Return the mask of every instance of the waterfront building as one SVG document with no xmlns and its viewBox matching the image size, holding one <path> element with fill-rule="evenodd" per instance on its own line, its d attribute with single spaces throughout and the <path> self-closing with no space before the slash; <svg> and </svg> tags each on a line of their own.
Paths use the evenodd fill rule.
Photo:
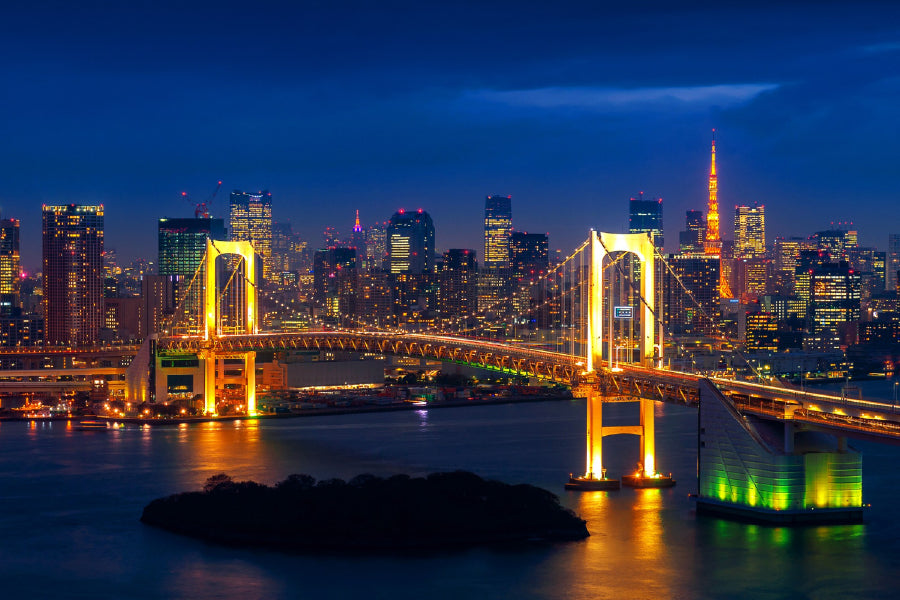
<svg viewBox="0 0 900 600">
<path fill-rule="evenodd" d="M 274 271 L 272 252 L 272 194 L 266 190 L 255 193 L 247 193 L 235 189 L 230 196 L 229 233 L 231 241 L 251 241 L 255 251 L 262 258 L 262 277 L 264 281 L 268 281 Z"/>
<path fill-rule="evenodd" d="M 509 237 L 510 259 L 510 267 L 512 278 L 512 309 L 514 314 L 526 318 L 533 324 L 539 328 L 547 326 L 548 318 L 545 305 L 548 289 L 544 281 L 549 269 L 549 243 L 547 234 L 520 232 L 513 232 Z"/>
<path fill-rule="evenodd" d="M 43 304 L 45 324 L 45 343 L 49 345 L 89 346 L 99 342 L 99 332 L 103 322 L 103 275 L 102 260 L 104 236 L 104 209 L 102 205 L 42 206 L 43 272 Z"/>
<path fill-rule="evenodd" d="M 503 311 L 507 308 L 505 300 L 509 296 L 510 270 L 509 237 L 512 232 L 511 203 L 511 196 L 491 195 L 485 198 L 484 221 L 484 248 L 479 297 L 479 310 Z"/>
<path fill-rule="evenodd" d="M 628 229 L 629 233 L 649 233 L 657 249 L 662 253 L 664 245 L 663 222 L 663 203 L 662 198 L 645 200 L 642 191 L 638 197 L 629 199 L 629 222 Z"/>
</svg>

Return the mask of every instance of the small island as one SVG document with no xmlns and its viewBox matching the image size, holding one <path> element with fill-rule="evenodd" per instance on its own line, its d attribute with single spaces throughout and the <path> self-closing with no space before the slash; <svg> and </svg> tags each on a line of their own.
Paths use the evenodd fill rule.
<svg viewBox="0 0 900 600">
<path fill-rule="evenodd" d="M 314 550 L 348 550 L 357 551 L 460 547 L 484 544 L 580 540 L 589 536 L 584 520 L 560 505 L 557 496 L 548 491 L 528 484 L 511 485 L 482 478 L 467 471 L 433 473 L 427 477 L 359 475 L 347 482 L 340 479 L 316 480 L 308 475 L 293 475 L 271 487 L 251 481 L 238 482 L 223 473 L 209 478 L 202 491 L 186 492 L 154 500 L 144 508 L 141 521 L 170 531 L 219 543 L 246 546 L 260 546 L 293 551 Z"/>
</svg>

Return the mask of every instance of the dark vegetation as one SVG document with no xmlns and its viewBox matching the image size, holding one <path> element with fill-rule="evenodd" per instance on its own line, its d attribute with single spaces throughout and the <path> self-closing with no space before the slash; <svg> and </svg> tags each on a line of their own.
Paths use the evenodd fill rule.
<svg viewBox="0 0 900 600">
<path fill-rule="evenodd" d="M 317 480 L 307 475 L 293 475 L 272 487 L 250 481 L 236 482 L 224 474 L 209 477 L 202 492 L 187 492 L 152 501 L 143 511 L 142 522 L 179 533 L 226 544 L 269 546 L 291 550 L 317 549 L 358 550 L 430 548 L 538 540 L 577 540 L 589 536 L 584 521 L 560 505 L 557 497 L 548 491 L 526 484 L 512 485 L 483 479 L 473 473 L 457 471 L 432 474 L 424 478 L 396 475 L 386 479 L 367 474 L 358 476 L 347 482 L 339 479 Z"/>
</svg>

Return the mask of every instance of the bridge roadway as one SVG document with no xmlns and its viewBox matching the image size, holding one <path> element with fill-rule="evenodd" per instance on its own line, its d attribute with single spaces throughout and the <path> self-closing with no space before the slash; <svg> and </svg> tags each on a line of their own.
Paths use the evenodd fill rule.
<svg viewBox="0 0 900 600">
<path fill-rule="evenodd" d="M 611 401 L 646 399 L 684 405 L 698 405 L 701 375 L 664 369 L 654 369 L 625 364 L 613 369 L 603 368 L 594 373 L 586 372 L 583 357 L 523 347 L 507 343 L 439 335 L 366 331 L 319 331 L 226 336 L 209 341 L 194 337 L 172 337 L 159 339 L 160 351 L 181 352 L 196 352 L 207 350 L 221 353 L 278 349 L 311 349 L 420 357 L 475 366 L 517 375 L 539 378 L 570 386 L 579 394 L 592 389 Z M 792 421 L 798 425 L 827 430 L 838 435 L 900 442 L 900 413 L 897 406 L 881 402 L 845 398 L 837 394 L 801 390 L 783 385 L 753 383 L 711 376 L 710 380 L 730 399 L 741 413 L 771 420 Z"/>
</svg>

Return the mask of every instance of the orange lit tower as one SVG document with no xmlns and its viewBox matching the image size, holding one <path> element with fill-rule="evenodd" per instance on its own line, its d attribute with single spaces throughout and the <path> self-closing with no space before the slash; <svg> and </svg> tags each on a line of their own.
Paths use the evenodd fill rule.
<svg viewBox="0 0 900 600">
<path fill-rule="evenodd" d="M 721 258 L 721 252 L 722 242 L 720 237 L 717 187 L 715 129 L 713 129 L 713 137 L 711 149 L 711 162 L 708 186 L 709 193 L 707 217 L 707 225 L 704 246 L 704 253 L 708 256 L 716 256 Z M 719 297 L 724 298 L 733 298 L 727 278 L 727 270 L 720 266 Z"/>
<path fill-rule="evenodd" d="M 713 128 L 713 136 L 711 152 L 711 163 L 708 187 L 709 193 L 707 217 L 707 224 L 704 248 L 705 254 L 719 256 L 721 253 L 721 241 L 719 229 L 719 220 L 717 192 L 715 130 Z"/>
</svg>

